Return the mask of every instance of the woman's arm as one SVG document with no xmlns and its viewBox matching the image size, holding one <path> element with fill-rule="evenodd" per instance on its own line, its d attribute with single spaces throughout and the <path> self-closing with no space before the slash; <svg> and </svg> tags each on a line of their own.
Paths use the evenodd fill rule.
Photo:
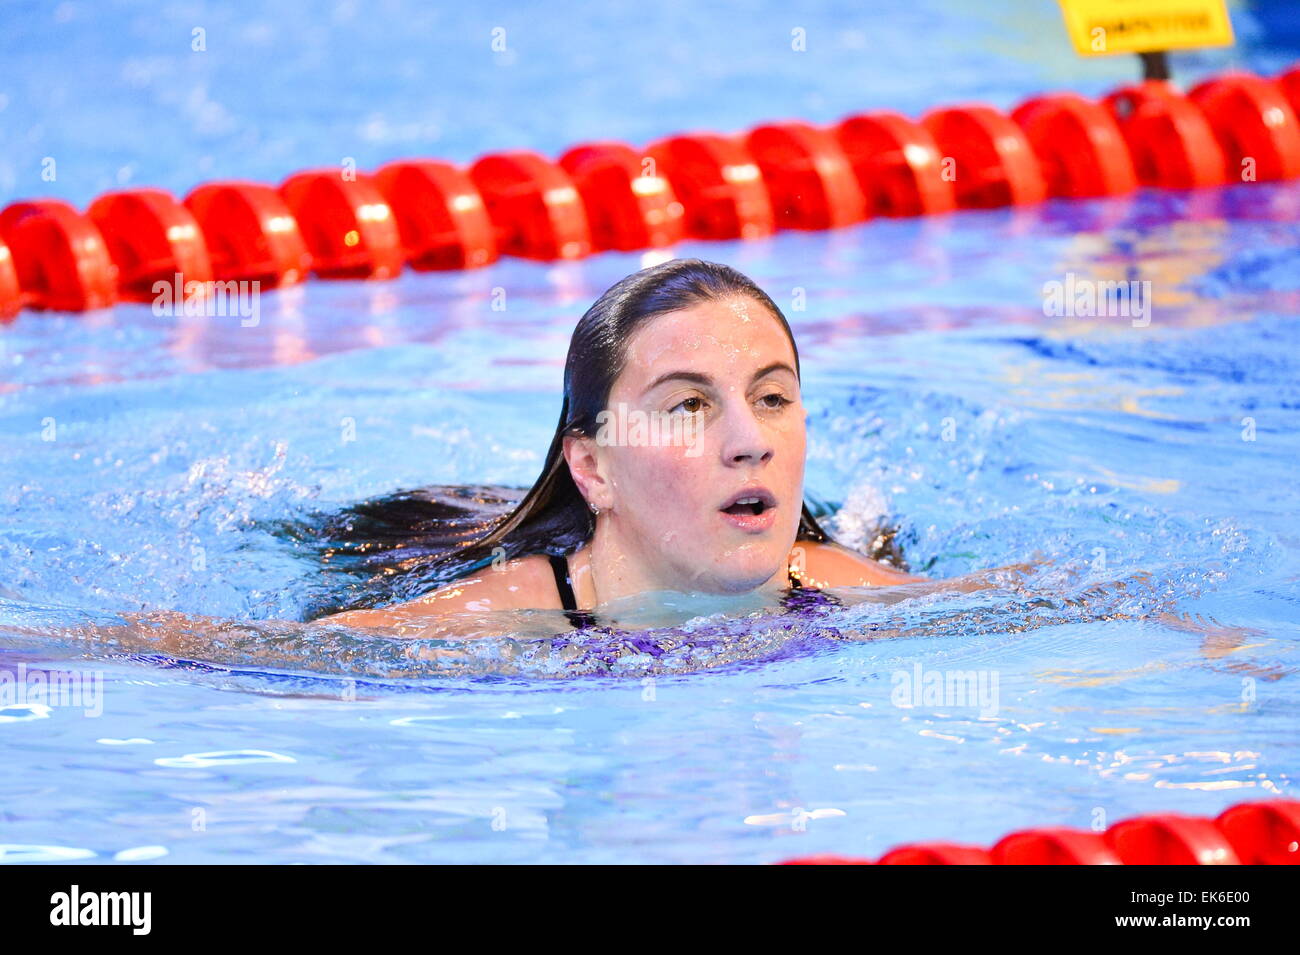
<svg viewBox="0 0 1300 955">
<path fill-rule="evenodd" d="M 347 611 L 326 617 L 319 621 L 360 627 L 407 628 L 428 625 L 432 619 L 454 614 L 476 614 L 509 610 L 542 609 L 558 609 L 558 595 L 548 562 L 544 557 L 530 556 L 487 566 L 465 577 L 458 579 L 414 600 L 382 608 Z"/>
<path fill-rule="evenodd" d="M 396 676 L 428 675 L 429 667 L 419 661 L 433 660 L 454 665 L 467 660 L 464 641 L 502 633 L 500 624 L 483 615 L 468 613 L 437 617 L 424 616 L 396 622 L 395 628 L 346 626 L 323 620 L 307 622 L 282 620 L 239 621 L 167 610 L 131 611 L 110 614 L 76 611 L 68 607 L 26 609 L 21 620 L 4 620 L 0 626 L 5 633 L 61 642 L 94 644 L 97 652 L 114 651 L 135 654 L 156 654 L 229 666 L 322 672 L 344 677 L 353 674 Z"/>
<path fill-rule="evenodd" d="M 894 586 L 925 581 L 925 579 L 887 566 L 860 553 L 833 542 L 818 543 L 798 541 L 792 551 L 790 563 L 796 575 L 807 584 L 816 588 L 871 586 Z"/>
<path fill-rule="evenodd" d="M 997 587 L 1017 587 L 1020 578 L 1052 561 L 1040 557 L 1016 564 L 967 574 L 958 577 L 936 580 L 907 573 L 885 565 L 860 553 L 833 542 L 817 543 L 801 543 L 793 549 L 791 561 L 797 574 L 801 573 L 798 561 L 802 550 L 802 576 L 810 585 L 818 587 L 883 587 L 900 588 L 900 595 L 915 596 L 938 592 L 959 592 L 966 593 Z"/>
</svg>

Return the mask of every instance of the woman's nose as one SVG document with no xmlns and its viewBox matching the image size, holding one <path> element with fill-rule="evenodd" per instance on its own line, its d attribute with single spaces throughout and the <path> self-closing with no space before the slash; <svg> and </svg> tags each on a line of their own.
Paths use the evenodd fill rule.
<svg viewBox="0 0 1300 955">
<path fill-rule="evenodd" d="M 723 452 L 725 462 L 730 465 L 749 465 L 765 463 L 773 457 L 775 450 L 768 434 L 754 414 L 747 409 L 741 409 L 727 416 L 730 420 L 724 425 L 727 429 Z"/>
</svg>

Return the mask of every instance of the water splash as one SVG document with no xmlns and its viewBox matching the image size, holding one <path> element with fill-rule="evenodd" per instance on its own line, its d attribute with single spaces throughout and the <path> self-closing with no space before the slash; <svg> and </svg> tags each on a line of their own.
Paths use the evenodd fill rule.
<svg viewBox="0 0 1300 955">
<path fill-rule="evenodd" d="M 410 624 L 385 632 L 322 622 L 205 620 L 166 610 L 108 618 L 66 608 L 40 608 L 0 600 L 0 631 L 53 639 L 91 658 L 127 659 L 153 665 L 327 675 L 333 678 L 425 679 L 451 677 L 518 677 L 547 680 L 592 676 L 641 677 L 692 672 L 761 663 L 831 651 L 839 644 L 890 639 L 1010 636 L 1048 627 L 1107 620 L 1140 620 L 1166 613 L 1223 577 L 1220 571 L 1189 567 L 1099 579 L 1087 564 L 1047 563 L 958 580 L 888 588 L 844 588 L 833 592 L 842 605 L 820 605 L 783 613 L 760 609 L 740 616 L 719 613 L 689 618 L 675 625 L 630 629 L 607 626 L 557 632 L 562 617 L 552 610 L 457 615 Z"/>
</svg>

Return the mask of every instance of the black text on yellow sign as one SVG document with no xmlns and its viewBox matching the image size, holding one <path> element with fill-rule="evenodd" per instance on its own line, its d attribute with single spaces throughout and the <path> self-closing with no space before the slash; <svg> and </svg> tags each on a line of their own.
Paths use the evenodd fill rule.
<svg viewBox="0 0 1300 955">
<path fill-rule="evenodd" d="M 1224 0 L 1059 0 L 1067 30 L 1077 53 L 1084 56 L 1094 56 L 1230 45 L 1235 41 Z"/>
</svg>

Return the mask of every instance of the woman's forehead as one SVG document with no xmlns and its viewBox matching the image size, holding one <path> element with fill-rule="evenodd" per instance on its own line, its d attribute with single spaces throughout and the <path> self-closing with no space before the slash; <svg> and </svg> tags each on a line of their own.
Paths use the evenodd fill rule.
<svg viewBox="0 0 1300 955">
<path fill-rule="evenodd" d="M 743 373 L 780 361 L 794 366 L 794 349 L 781 323 L 769 309 L 752 298 L 736 297 L 706 302 L 655 317 L 643 324 L 629 340 L 623 375 L 647 376 L 659 374 L 670 366 L 700 370 L 711 369 L 720 374 Z"/>
</svg>

